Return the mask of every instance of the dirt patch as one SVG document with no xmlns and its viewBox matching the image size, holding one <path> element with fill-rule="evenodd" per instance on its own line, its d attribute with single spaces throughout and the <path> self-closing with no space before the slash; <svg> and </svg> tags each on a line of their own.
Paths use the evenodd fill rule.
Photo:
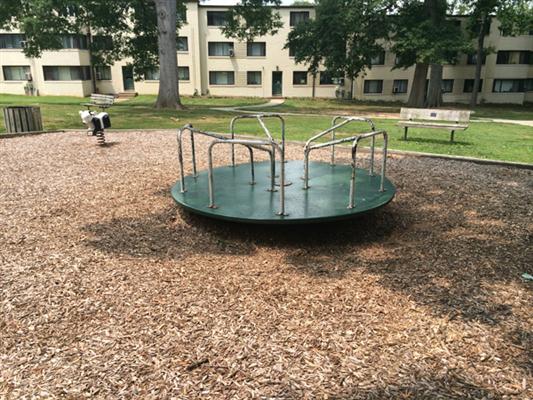
<svg viewBox="0 0 533 400">
<path fill-rule="evenodd" d="M 176 140 L 171 132 L 109 133 L 108 140 L 116 144 L 103 149 L 82 132 L 17 138 L 1 141 L 0 208 L 0 397 L 71 398 L 276 398 L 382 399 L 387 398 L 533 398 L 533 321 L 531 317 L 532 285 L 521 281 L 520 273 L 532 271 L 532 171 L 443 160 L 393 156 L 388 166 L 389 176 L 399 190 L 394 202 L 379 211 L 349 222 L 307 227 L 255 227 L 211 221 L 179 210 L 169 195 L 170 186 L 178 179 Z M 202 170 L 205 166 L 205 142 L 197 141 Z M 290 144 L 288 158 L 301 158 L 301 148 Z M 219 164 L 228 155 L 217 153 Z"/>
</svg>

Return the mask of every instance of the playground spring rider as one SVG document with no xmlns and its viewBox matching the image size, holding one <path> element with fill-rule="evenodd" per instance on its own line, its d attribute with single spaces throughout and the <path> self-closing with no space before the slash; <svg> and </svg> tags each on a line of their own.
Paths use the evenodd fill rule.
<svg viewBox="0 0 533 400">
<path fill-rule="evenodd" d="M 101 112 L 97 113 L 93 111 L 89 110 L 79 111 L 82 121 L 88 128 L 87 134 L 89 135 L 96 136 L 98 145 L 106 145 L 104 129 L 111 127 L 111 124 L 109 116 L 107 112 Z"/>
</svg>

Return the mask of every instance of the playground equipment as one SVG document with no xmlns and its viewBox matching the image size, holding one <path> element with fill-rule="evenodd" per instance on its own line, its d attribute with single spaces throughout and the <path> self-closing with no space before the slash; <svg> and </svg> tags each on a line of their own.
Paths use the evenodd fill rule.
<svg viewBox="0 0 533 400">
<path fill-rule="evenodd" d="M 83 123 L 88 127 L 87 135 L 92 136 L 96 136 L 98 145 L 102 146 L 106 144 L 105 135 L 105 129 L 111 127 L 111 122 L 108 113 L 103 111 L 110 107 L 114 102 L 114 96 L 97 94 L 92 94 L 90 103 L 81 104 L 86 106 L 88 110 L 78 111 Z M 91 111 L 91 107 L 99 107 L 100 112 Z"/>
<path fill-rule="evenodd" d="M 369 118 L 341 116 L 333 118 L 331 127 L 311 137 L 304 146 L 303 161 L 287 161 L 285 154 L 285 122 L 282 116 L 277 114 L 247 114 L 234 117 L 230 123 L 230 134 L 226 135 L 200 130 L 189 124 L 178 130 L 177 138 L 180 178 L 170 192 L 177 203 L 192 212 L 215 218 L 248 223 L 279 224 L 323 222 L 353 217 L 385 205 L 394 197 L 396 187 L 385 177 L 388 135 L 384 130 L 376 130 L 374 123 Z M 236 123 L 249 119 L 257 121 L 265 136 L 257 139 L 235 138 Z M 197 172 L 195 138 L 199 134 L 213 139 L 207 147 L 208 171 Z M 337 130 L 355 122 L 364 122 L 370 124 L 370 131 L 337 138 Z M 215 168 L 213 161 L 214 150 L 219 147 L 230 147 L 230 165 Z M 336 163 L 335 146 L 351 142 L 351 161 L 349 165 Z M 360 142 L 370 139 L 369 170 L 357 167 Z M 184 138 L 190 135 L 190 145 L 192 174 L 185 177 L 184 152 Z M 331 149 L 330 162 L 309 161 L 312 152 L 327 147 Z M 375 175 L 376 138 L 383 138 L 380 175 Z M 247 148 L 249 163 L 235 164 L 235 146 Z M 266 123 L 270 118 L 279 121 L 281 141 L 275 140 Z M 254 150 L 268 154 L 268 161 L 254 162 Z M 321 138 L 331 135 L 326 142 Z"/>
</svg>

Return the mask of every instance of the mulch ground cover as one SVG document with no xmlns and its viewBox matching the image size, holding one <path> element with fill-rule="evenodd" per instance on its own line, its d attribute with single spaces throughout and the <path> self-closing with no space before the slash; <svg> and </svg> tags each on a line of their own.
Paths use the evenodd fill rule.
<svg viewBox="0 0 533 400">
<path fill-rule="evenodd" d="M 388 176 L 399 190 L 393 203 L 375 212 L 344 223 L 298 227 L 256 227 L 214 221 L 179 210 L 168 193 L 178 176 L 175 133 L 163 132 L 109 133 L 110 146 L 100 147 L 82 132 L 50 134 L 1 140 L 0 150 L 0 399 L 35 398 L 316 399 L 466 399 L 533 398 L 533 283 L 520 280 L 522 272 L 532 273 L 533 175 L 532 171 L 452 161 L 393 156 L 388 164 Z M 199 168 L 206 168 L 205 141 L 198 140 Z M 288 158 L 302 158 L 301 146 L 289 145 Z M 227 162 L 227 154 L 217 150 L 217 163 Z M 347 160 L 348 153 L 338 150 L 339 157 Z M 246 161 L 246 152 L 238 153 L 239 160 Z M 313 157 L 328 159 L 327 151 Z"/>
</svg>

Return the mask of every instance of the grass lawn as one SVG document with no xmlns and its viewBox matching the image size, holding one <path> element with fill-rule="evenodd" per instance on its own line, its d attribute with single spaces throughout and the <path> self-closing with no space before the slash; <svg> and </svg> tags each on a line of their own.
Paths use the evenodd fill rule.
<svg viewBox="0 0 533 400">
<path fill-rule="evenodd" d="M 405 150 L 533 163 L 533 128 L 519 125 L 473 121 L 465 132 L 456 132 L 456 143 L 450 144 L 448 131 L 431 129 L 410 129 L 408 141 L 402 141 L 403 129 L 396 126 L 396 119 L 374 119 L 378 128 L 387 130 L 390 137 L 389 149 Z M 183 111 L 163 110 L 156 110 L 152 107 L 156 96 L 139 96 L 133 99 L 116 103 L 110 110 L 113 128 L 126 129 L 176 128 L 190 122 L 198 128 L 222 132 L 227 132 L 232 114 L 227 112 L 213 110 L 209 107 L 260 104 L 266 100 L 259 98 L 198 98 L 184 97 L 183 101 L 188 109 Z M 40 104 L 46 129 L 83 129 L 78 113 L 85 99 L 73 97 L 33 97 L 6 95 L 0 95 L 0 107 L 7 105 Z M 341 102 L 334 100 L 288 99 L 284 105 L 267 109 L 271 112 L 307 112 L 311 111 L 332 114 L 339 112 L 357 111 L 371 114 L 375 112 L 397 112 L 400 106 L 388 104 L 362 104 Z M 312 135 L 330 126 L 331 116 L 292 116 L 286 116 L 287 130 L 287 139 L 304 141 Z M 533 112 L 526 107 L 514 106 L 494 107 L 494 112 L 490 113 L 488 105 L 479 108 L 492 117 L 507 118 L 511 115 L 516 115 L 516 119 L 533 119 Z M 238 132 L 245 134 L 258 134 L 262 132 L 253 120 L 243 120 L 238 123 Z M 339 136 L 364 131 L 368 129 L 366 124 L 354 124 L 349 126 L 349 130 L 340 130 Z M 279 130 L 274 120 L 267 123 L 274 134 L 279 134 Z M 0 133 L 4 128 L 2 116 L 0 112 Z M 496 109 L 500 109 L 499 116 Z"/>
<path fill-rule="evenodd" d="M 278 112 L 285 112 L 306 113 L 321 112 L 331 114 L 337 112 L 358 114 L 363 113 L 399 113 L 403 103 L 379 102 L 366 102 L 345 100 L 325 99 L 293 98 L 295 99 L 286 99 L 283 104 L 275 107 Z M 474 109 L 473 118 L 488 118 L 503 119 L 526 120 L 533 120 L 533 104 L 521 105 L 495 105 L 480 105 Z M 447 104 L 442 108 L 452 108 L 465 109 L 465 104 Z M 264 111 L 272 111 L 273 109 L 265 107 Z"/>
</svg>

